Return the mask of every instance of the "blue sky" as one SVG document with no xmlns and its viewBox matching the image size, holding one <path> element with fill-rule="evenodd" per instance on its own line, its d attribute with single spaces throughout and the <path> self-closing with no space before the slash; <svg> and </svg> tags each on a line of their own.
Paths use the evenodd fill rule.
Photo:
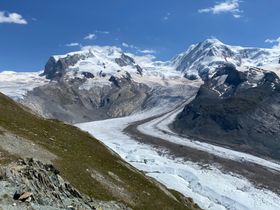
<svg viewBox="0 0 280 210">
<path fill-rule="evenodd" d="M 274 0 L 176 0 L 67 0 L 11 0 L 0 2 L 0 70 L 31 71 L 42 69 L 51 54 L 62 54 L 67 52 L 79 50 L 80 46 L 91 45 L 113 45 L 121 47 L 125 50 L 140 54 L 151 53 L 161 60 L 166 60 L 187 49 L 192 44 L 213 36 L 228 44 L 261 47 L 267 47 L 278 46 L 280 39 L 280 0 Z"/>
</svg>

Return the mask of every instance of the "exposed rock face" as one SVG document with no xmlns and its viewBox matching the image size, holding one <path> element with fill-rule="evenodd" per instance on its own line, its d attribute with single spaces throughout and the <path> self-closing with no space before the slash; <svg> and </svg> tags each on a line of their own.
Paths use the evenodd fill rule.
<svg viewBox="0 0 280 210">
<path fill-rule="evenodd" d="M 88 72 L 82 72 L 82 75 L 86 76 L 84 77 L 90 79 L 95 77 L 92 73 Z"/>
<path fill-rule="evenodd" d="M 97 86 L 89 89 L 81 89 L 80 87 L 84 81 L 77 79 L 70 81 L 64 81 L 54 82 L 44 86 L 36 88 L 27 94 L 23 102 L 26 105 L 37 111 L 45 117 L 58 119 L 72 123 L 84 122 L 128 115 L 136 111 L 140 111 L 148 95 L 150 88 L 143 84 L 139 84 L 130 81 L 129 77 L 120 79 L 111 76 L 108 80 L 112 85 Z"/>
<path fill-rule="evenodd" d="M 263 156 L 265 156 L 280 160 L 280 85 L 278 76 L 274 73 L 255 68 L 251 68 L 241 72 L 236 70 L 234 66 L 230 65 L 226 65 L 217 69 L 216 74 L 202 85 L 195 99 L 184 108 L 183 112 L 178 115 L 172 127 L 179 133 L 221 145 L 232 147 L 236 149 Z"/>
<path fill-rule="evenodd" d="M 92 199 L 86 196 L 81 193 L 67 182 L 59 175 L 59 171 L 51 164 L 44 164 L 41 162 L 30 159 L 25 160 L 21 160 L 16 163 L 13 163 L 5 167 L 1 167 L 0 193 L 1 201 L 1 207 L 9 208 L 13 205 L 13 209 L 54 209 L 73 209 L 92 210 L 101 207 L 104 209 L 128 209 L 127 207 L 121 204 L 111 202 L 103 203 Z"/>
<path fill-rule="evenodd" d="M 79 60 L 83 59 L 87 56 L 79 54 L 75 54 L 73 55 L 67 55 L 67 56 L 63 58 L 59 58 L 57 61 L 52 55 L 45 66 L 45 69 L 43 75 L 45 75 L 47 79 L 57 79 L 61 77 L 66 69 L 70 66 L 72 66 L 76 64 Z"/>
<path fill-rule="evenodd" d="M 136 63 L 135 62 L 134 59 L 127 55 L 123 53 L 122 52 L 121 59 L 124 60 L 128 65 L 132 65 Z"/>
<path fill-rule="evenodd" d="M 142 77 L 143 75 L 143 69 L 138 65 L 136 65 L 137 73 L 141 75 Z"/>
<path fill-rule="evenodd" d="M 115 61 L 120 67 L 131 65 L 134 65 L 135 63 L 134 59 L 129 56 L 124 54 L 125 53 L 122 53 L 120 58 L 116 58 Z"/>
</svg>

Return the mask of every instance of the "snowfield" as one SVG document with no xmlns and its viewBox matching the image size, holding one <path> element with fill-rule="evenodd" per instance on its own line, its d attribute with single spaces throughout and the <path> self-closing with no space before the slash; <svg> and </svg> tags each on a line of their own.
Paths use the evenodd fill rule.
<svg viewBox="0 0 280 210">
<path fill-rule="evenodd" d="M 280 197 L 274 193 L 267 190 L 255 188 L 249 181 L 244 178 L 231 173 L 225 174 L 213 166 L 204 167 L 195 163 L 172 157 L 164 151 L 160 151 L 148 145 L 142 144 L 123 133 L 124 128 L 134 122 L 152 117 L 164 113 L 170 110 L 170 106 L 163 106 L 163 107 L 127 117 L 86 123 L 75 125 L 84 130 L 87 131 L 121 156 L 126 161 L 143 172 L 147 175 L 154 178 L 169 188 L 177 191 L 188 197 L 192 197 L 195 202 L 199 204 L 201 208 L 211 210 L 276 210 L 280 210 Z M 152 132 L 148 135 L 154 135 Z"/>
<path fill-rule="evenodd" d="M 2 71 L 4 72 L 0 72 L 0 92 L 14 99 L 15 100 L 22 99 L 27 92 L 35 88 L 36 87 L 41 86 L 48 83 L 50 81 L 40 76 L 40 72 L 22 72 L 6 71 Z"/>
</svg>

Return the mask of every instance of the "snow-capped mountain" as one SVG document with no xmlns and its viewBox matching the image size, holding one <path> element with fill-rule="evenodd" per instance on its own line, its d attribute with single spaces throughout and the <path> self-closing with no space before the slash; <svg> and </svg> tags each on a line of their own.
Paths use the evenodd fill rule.
<svg viewBox="0 0 280 210">
<path fill-rule="evenodd" d="M 200 77 L 204 79 L 208 78 L 209 75 L 213 75 L 217 67 L 223 64 L 230 63 L 238 68 L 257 67 L 263 68 L 269 70 L 279 70 L 280 49 L 271 49 L 257 48 L 247 47 L 233 46 L 227 45 L 216 39 L 207 39 L 207 40 L 191 46 L 187 51 L 182 53 L 177 56 L 171 61 L 171 65 L 179 71 L 184 73 L 186 77 L 192 79 Z"/>
<path fill-rule="evenodd" d="M 41 76 L 49 80 L 49 83 L 35 88 L 31 91 L 27 92 L 21 101 L 24 104 L 32 108 L 42 115 L 49 118 L 56 118 L 73 123 L 124 116 L 144 109 L 151 108 L 160 104 L 170 103 L 174 103 L 184 99 L 188 85 L 187 80 L 181 73 L 171 66 L 164 62 L 155 62 L 151 56 L 136 56 L 132 54 L 123 52 L 120 48 L 106 46 L 102 47 L 98 46 L 92 46 L 81 49 L 81 51 L 69 53 L 65 55 L 58 55 L 50 57 Z"/>
<path fill-rule="evenodd" d="M 200 77 L 204 80 L 211 77 L 219 66 L 230 63 L 239 70 L 246 71 L 253 67 L 279 72 L 280 49 L 272 49 L 246 48 L 226 45 L 216 39 L 208 39 L 200 43 L 191 46 L 187 51 L 180 54 L 170 61 L 156 61 L 151 55 L 137 56 L 123 51 L 119 47 L 105 46 L 91 46 L 82 48 L 81 51 L 73 52 L 63 55 L 51 56 L 47 62 L 43 73 L 19 73 L 13 73 L 12 78 L 5 73 L 0 74 L 1 85 L 0 90 L 12 97 L 20 99 L 22 103 L 31 107 L 44 116 L 71 122 L 77 122 L 123 116 L 148 108 L 151 108 L 163 103 L 175 103 L 184 99 L 191 79 L 201 83 Z"/>
<path fill-rule="evenodd" d="M 69 53 L 65 55 L 60 55 L 52 56 L 47 63 L 43 74 L 49 79 L 54 80 L 62 79 L 66 80 L 77 79 L 84 80 L 83 87 L 89 89 L 94 86 L 110 85 L 113 81 L 116 85 L 116 80 L 130 79 L 140 83 L 157 83 L 168 82 L 167 80 L 179 81 L 182 79 L 180 72 L 178 72 L 172 67 L 163 62 L 154 62 L 152 56 L 136 56 L 132 54 L 123 52 L 120 48 L 108 46 L 101 47 L 101 46 L 84 47 L 81 51 Z"/>
<path fill-rule="evenodd" d="M 183 84 L 191 80 L 211 77 L 215 72 L 216 68 L 223 64 L 230 63 L 234 65 L 238 70 L 245 70 L 251 67 L 257 67 L 275 72 L 280 76 L 280 66 L 279 62 L 280 54 L 280 49 L 247 48 L 245 47 L 227 45 L 216 39 L 208 39 L 197 44 L 190 46 L 188 50 L 176 56 L 171 60 L 166 62 L 156 61 L 154 57 L 149 55 L 143 56 L 137 56 L 123 51 L 119 47 L 105 46 L 91 46 L 82 48 L 81 51 L 73 52 L 63 55 L 55 55 L 50 57 L 41 76 L 37 72 L 31 73 L 14 73 L 4 72 L 0 74 L 0 82 L 1 80 L 0 90 L 6 94 L 17 99 L 21 98 L 29 91 L 36 87 L 44 85 L 50 81 L 54 82 L 60 80 L 71 83 L 79 83 L 79 89 L 90 89 L 94 87 L 100 87 L 109 86 L 113 84 L 117 86 L 124 82 L 129 80 L 150 86 L 160 85 L 162 86 Z"/>
</svg>

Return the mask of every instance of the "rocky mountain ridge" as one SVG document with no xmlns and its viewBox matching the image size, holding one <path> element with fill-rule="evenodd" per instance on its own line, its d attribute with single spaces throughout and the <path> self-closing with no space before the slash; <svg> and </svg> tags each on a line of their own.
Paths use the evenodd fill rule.
<svg viewBox="0 0 280 210">
<path fill-rule="evenodd" d="M 280 103 L 279 99 L 280 93 L 280 82 L 279 78 L 275 73 L 257 68 L 252 68 L 242 71 L 237 70 L 234 66 L 228 64 L 217 69 L 215 74 L 201 86 L 195 99 L 189 104 L 184 109 L 177 117 L 172 127 L 179 133 L 205 141 L 247 152 L 258 156 L 262 156 L 279 160 L 280 154 L 280 141 L 279 137 L 280 127 Z"/>
<path fill-rule="evenodd" d="M 180 54 L 174 58 L 171 62 L 174 67 L 179 71 L 185 74 L 187 78 L 195 79 L 200 77 L 205 80 L 210 76 L 211 77 L 215 72 L 217 67 L 224 64 L 230 63 L 238 68 L 253 67 L 257 67 L 265 69 L 267 68 L 271 70 L 278 66 L 279 62 L 280 54 L 280 49 L 273 49 L 257 48 L 249 47 L 233 46 L 222 43 L 219 39 L 211 38 L 191 46 L 187 51 Z"/>
</svg>

